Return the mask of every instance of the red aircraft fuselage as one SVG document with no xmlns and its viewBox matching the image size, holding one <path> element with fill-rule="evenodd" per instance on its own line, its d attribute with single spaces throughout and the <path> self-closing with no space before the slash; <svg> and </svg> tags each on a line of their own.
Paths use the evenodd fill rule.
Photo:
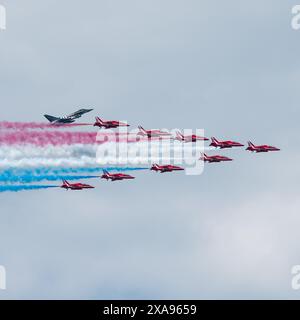
<svg viewBox="0 0 300 320">
<path fill-rule="evenodd" d="M 105 121 L 101 119 L 98 117 L 96 117 L 96 123 L 95 121 L 94 126 L 107 129 L 121 127 L 125 127 L 130 126 L 126 123 L 122 122 L 113 120 L 109 121 Z"/>
<path fill-rule="evenodd" d="M 211 140 L 212 141 L 210 145 L 210 146 L 214 146 L 214 147 L 223 149 L 225 148 L 240 147 L 244 146 L 244 145 L 238 142 L 232 141 L 218 141 L 216 138 L 212 137 Z"/>
<path fill-rule="evenodd" d="M 170 165 L 163 165 L 153 164 L 151 168 L 149 169 L 157 172 L 165 173 L 164 172 L 180 171 L 184 170 L 184 169 L 178 166 Z"/>
<path fill-rule="evenodd" d="M 191 142 L 204 141 L 208 141 L 209 139 L 205 137 L 194 135 L 185 135 L 187 136 L 182 135 L 178 130 L 176 133 L 176 137 L 173 139 L 176 140 L 184 142 Z"/>
<path fill-rule="evenodd" d="M 279 148 L 267 145 L 261 145 L 257 146 L 253 144 L 253 143 L 249 141 L 248 143 L 248 147 L 245 149 L 252 152 L 255 152 L 260 153 L 265 152 L 276 151 L 280 151 L 280 149 Z"/>
<path fill-rule="evenodd" d="M 146 136 L 150 139 L 150 138 L 155 137 L 166 137 L 171 135 L 170 133 L 159 130 L 145 130 L 143 127 L 139 126 L 139 133 L 138 131 L 137 135 Z"/>
<path fill-rule="evenodd" d="M 63 183 L 61 187 L 62 188 L 66 189 L 67 190 L 78 190 L 89 189 L 93 189 L 94 187 L 90 185 L 86 184 L 78 183 L 70 183 L 67 181 L 63 181 Z"/>
<path fill-rule="evenodd" d="M 203 154 L 199 159 L 199 160 L 203 160 L 204 162 L 213 163 L 223 162 L 227 161 L 231 161 L 234 159 L 229 158 L 224 156 L 218 155 L 209 156 L 205 154 Z"/>
<path fill-rule="evenodd" d="M 114 181 L 127 180 L 134 179 L 136 178 L 130 175 L 121 173 L 117 173 L 113 174 L 108 172 L 109 171 L 103 171 L 103 175 L 100 177 L 103 179 Z"/>
</svg>

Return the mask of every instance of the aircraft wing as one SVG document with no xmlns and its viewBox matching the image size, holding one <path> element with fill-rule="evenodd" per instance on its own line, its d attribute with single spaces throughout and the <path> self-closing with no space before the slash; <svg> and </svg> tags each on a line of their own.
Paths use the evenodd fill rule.
<svg viewBox="0 0 300 320">
<path fill-rule="evenodd" d="M 44 115 L 44 116 L 50 123 L 55 124 L 60 124 L 71 123 L 75 121 L 74 118 L 60 118 L 49 115 Z"/>
<path fill-rule="evenodd" d="M 78 118 L 82 116 L 84 114 L 89 112 L 93 110 L 94 109 L 81 109 L 67 116 L 67 118 Z"/>
</svg>

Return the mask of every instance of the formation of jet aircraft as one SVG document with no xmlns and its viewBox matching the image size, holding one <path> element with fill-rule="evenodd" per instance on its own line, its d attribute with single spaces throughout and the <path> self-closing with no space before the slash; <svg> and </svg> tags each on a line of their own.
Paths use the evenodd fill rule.
<svg viewBox="0 0 300 320">
<path fill-rule="evenodd" d="M 149 139 L 154 138 L 167 138 L 184 143 L 191 143 L 199 141 L 208 141 L 209 139 L 205 137 L 194 135 L 184 135 L 178 130 L 175 137 L 169 133 L 161 130 L 154 129 L 146 130 L 142 126 L 138 126 L 139 131 L 138 131 L 137 136 L 145 137 Z M 61 117 L 55 117 L 47 114 L 43 116 L 52 124 L 56 125 L 72 123 L 74 122 L 83 115 L 93 110 L 94 109 L 81 109 L 67 116 Z M 121 127 L 129 127 L 127 123 L 115 120 L 104 120 L 97 116 L 93 126 L 106 129 L 111 129 Z M 242 143 L 230 140 L 220 141 L 213 137 L 212 136 L 210 146 L 214 147 L 217 149 L 228 149 L 236 147 L 244 147 Z M 103 175 L 99 178 L 113 181 L 128 180 L 136 179 L 133 176 L 122 173 L 111 173 L 106 170 L 103 170 Z M 246 150 L 257 153 L 263 153 L 275 151 L 280 151 L 280 149 L 276 147 L 268 145 L 255 145 L 249 141 Z M 234 161 L 230 158 L 222 155 L 209 155 L 202 153 L 199 160 L 210 163 L 216 163 Z M 163 173 L 167 172 L 180 171 L 184 170 L 184 168 L 170 164 L 166 165 L 153 164 L 149 170 Z M 64 180 L 61 188 L 68 190 L 76 190 L 91 189 L 95 187 L 87 184 L 77 183 L 69 183 L 68 181 Z"/>
</svg>

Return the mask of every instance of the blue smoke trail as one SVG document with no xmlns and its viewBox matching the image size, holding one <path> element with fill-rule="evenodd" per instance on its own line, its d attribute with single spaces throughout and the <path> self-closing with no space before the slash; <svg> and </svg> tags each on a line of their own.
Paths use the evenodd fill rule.
<svg viewBox="0 0 300 320">
<path fill-rule="evenodd" d="M 85 179 L 94 178 L 98 178 L 98 176 L 92 175 L 78 175 L 85 173 L 93 173 L 102 172 L 104 169 L 110 171 L 117 171 L 140 170 L 144 170 L 148 168 L 128 168 L 114 167 L 102 168 L 96 167 L 94 168 L 43 168 L 21 169 L 9 169 L 0 171 L 0 182 L 5 183 L 26 183 L 39 182 L 44 180 L 48 181 L 69 180 Z"/>
<path fill-rule="evenodd" d="M 25 190 L 32 190 L 45 189 L 52 188 L 56 188 L 59 186 L 45 185 L 4 185 L 0 185 L 0 193 L 5 192 L 17 192 Z"/>
<path fill-rule="evenodd" d="M 24 174 L 26 175 L 10 175 L 0 176 L 0 182 L 7 183 L 28 183 L 44 181 L 52 181 L 65 180 L 69 180 L 73 181 L 74 180 L 95 178 L 99 178 L 99 176 L 86 176 L 58 175 L 44 175 L 34 176 L 28 175 Z"/>
</svg>

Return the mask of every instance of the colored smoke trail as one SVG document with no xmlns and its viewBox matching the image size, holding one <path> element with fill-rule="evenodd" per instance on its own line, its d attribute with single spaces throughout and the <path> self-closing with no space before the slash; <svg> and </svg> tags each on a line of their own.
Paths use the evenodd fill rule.
<svg viewBox="0 0 300 320">
<path fill-rule="evenodd" d="M 55 131 L 19 131 L 15 132 L 0 132 L 0 145 L 26 145 L 28 144 L 37 146 L 42 147 L 50 145 L 57 146 L 63 145 L 82 144 L 102 144 L 108 142 L 136 142 L 136 138 L 129 138 L 126 133 L 123 138 L 119 133 L 103 132 L 77 132 Z"/>
<path fill-rule="evenodd" d="M 0 193 L 5 192 L 18 192 L 28 190 L 33 190 L 46 189 L 53 188 L 57 188 L 60 186 L 44 185 L 0 185 Z"/>
<path fill-rule="evenodd" d="M 54 174 L 74 174 L 87 173 L 91 173 L 102 172 L 103 170 L 110 171 L 115 171 L 119 172 L 126 171 L 133 171 L 146 170 L 150 168 L 146 167 L 126 167 L 108 166 L 106 167 L 98 167 L 90 168 L 86 167 L 78 168 L 59 168 L 55 169 L 51 168 L 42 168 L 36 169 L 40 172 L 51 172 Z"/>
<path fill-rule="evenodd" d="M 44 181 L 72 180 L 88 179 L 95 178 L 99 178 L 99 176 L 93 175 L 81 175 L 84 173 L 102 173 L 103 169 L 110 171 L 125 171 L 144 170 L 149 168 L 147 168 L 110 167 L 104 168 L 97 167 L 93 168 L 60 168 L 56 169 L 52 168 L 46 168 L 24 169 L 9 169 L 0 171 L 0 182 L 5 183 L 28 183 Z"/>
<path fill-rule="evenodd" d="M 2 133 L 0 135 L 0 144 L 9 145 L 19 145 L 30 144 L 41 147 L 48 145 L 60 145 L 83 144 L 91 144 L 96 143 L 97 132 L 65 132 L 55 131 L 51 132 L 45 131 L 46 132 L 27 131 L 24 132 Z"/>
<path fill-rule="evenodd" d="M 82 156 L 84 157 L 72 158 L 49 159 L 42 158 L 38 158 L 30 159 L 30 158 L 15 160 L 6 159 L 0 160 L 0 168 L 24 168 L 41 167 L 39 166 L 48 167 L 82 167 L 95 166 L 100 164 L 95 157 L 88 157 Z"/>
<path fill-rule="evenodd" d="M 0 160 L 6 160 L 10 161 L 26 159 L 33 159 L 60 159 L 64 158 L 66 159 L 75 158 L 79 159 L 83 157 L 88 157 L 95 158 L 98 146 L 99 145 L 90 145 L 74 144 L 76 145 L 60 146 L 52 146 L 50 145 L 46 147 L 37 147 L 30 145 L 26 145 L 22 146 L 18 145 L 10 146 L 1 146 L 0 151 Z"/>
<path fill-rule="evenodd" d="M 104 169 L 108 171 L 127 171 L 144 170 L 149 168 L 147 168 L 110 167 L 102 168 L 97 167 L 93 168 L 60 168 L 56 169 L 52 168 L 47 168 L 23 169 L 9 169 L 0 171 L 0 182 L 5 183 L 28 183 L 37 182 L 45 180 L 47 181 L 70 180 L 77 180 L 84 179 L 99 178 L 99 176 L 93 175 L 81 175 L 84 173 L 101 173 Z"/>
<path fill-rule="evenodd" d="M 94 124 L 92 123 L 78 123 L 64 124 L 56 125 L 48 123 L 27 122 L 15 122 L 3 121 L 1 122 L 0 123 L 0 130 L 20 130 L 41 129 L 61 129 L 73 127 L 84 126 L 91 126 Z"/>
<path fill-rule="evenodd" d="M 0 171 L 0 177 L 3 175 L 55 175 L 72 174 L 93 173 L 102 172 L 103 170 L 112 171 L 130 171 L 145 170 L 149 168 L 143 167 L 124 167 L 110 166 L 105 167 L 90 167 L 68 168 L 50 168 L 44 167 L 28 169 L 19 169 L 13 168 Z"/>
<path fill-rule="evenodd" d="M 111 155 L 118 154 L 123 155 L 126 150 L 129 158 L 141 152 L 144 154 L 146 150 L 150 151 L 154 154 L 160 153 L 164 150 L 168 150 L 176 152 L 176 154 L 182 150 L 187 156 L 191 150 L 205 152 L 203 151 L 215 150 L 215 148 L 207 146 L 171 145 L 164 145 L 160 146 L 153 143 L 150 149 L 150 145 L 142 143 L 136 144 L 128 144 L 128 145 L 120 143 L 118 144 L 109 142 L 101 145 L 97 144 L 79 144 L 59 146 L 54 146 L 50 145 L 42 147 L 38 147 L 30 145 L 14 145 L 12 146 L 4 145 L 0 147 L 0 167 L 4 160 L 9 166 L 9 162 L 13 166 L 15 162 L 22 161 L 30 162 L 29 159 L 32 159 L 32 164 L 28 164 L 31 166 L 42 166 L 42 163 L 36 165 L 36 161 L 65 162 L 72 166 L 73 160 L 77 163 L 79 161 L 81 162 L 86 161 L 89 166 L 97 165 L 96 157 L 100 159 L 102 154 Z M 83 162 L 81 166 L 86 166 Z"/>
<path fill-rule="evenodd" d="M 1 173 L 0 178 L 0 182 L 3 183 L 28 183 L 46 181 L 56 181 L 69 180 L 71 181 L 84 179 L 99 178 L 99 176 L 87 176 L 81 175 L 83 176 L 71 175 L 32 175 L 28 174 L 20 175 L 6 174 L 2 175 Z"/>
</svg>

